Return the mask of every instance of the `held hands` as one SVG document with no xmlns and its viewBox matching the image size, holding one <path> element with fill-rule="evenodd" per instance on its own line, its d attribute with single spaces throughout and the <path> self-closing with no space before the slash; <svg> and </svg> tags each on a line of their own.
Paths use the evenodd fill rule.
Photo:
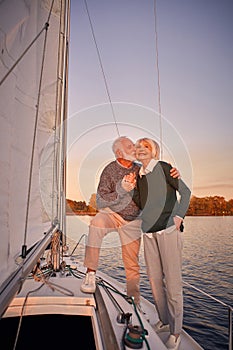
<svg viewBox="0 0 233 350">
<path fill-rule="evenodd" d="M 129 192 L 135 188 L 136 184 L 136 175 L 135 173 L 131 173 L 129 174 L 124 176 L 122 181 L 121 184 L 122 187 L 125 191 Z"/>
</svg>

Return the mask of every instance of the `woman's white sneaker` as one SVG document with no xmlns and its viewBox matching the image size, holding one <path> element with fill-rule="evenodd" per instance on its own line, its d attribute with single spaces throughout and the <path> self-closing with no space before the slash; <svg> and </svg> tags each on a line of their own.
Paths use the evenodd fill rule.
<svg viewBox="0 0 233 350">
<path fill-rule="evenodd" d="M 164 324 L 160 321 L 159 321 L 154 325 L 153 326 L 153 327 L 156 333 L 167 332 L 171 331 L 170 330 L 169 324 Z"/>
<path fill-rule="evenodd" d="M 181 339 L 179 335 L 177 339 L 174 335 L 170 335 L 167 342 L 166 341 L 166 345 L 167 349 L 172 350 L 177 350 L 179 347 Z"/>
<path fill-rule="evenodd" d="M 82 292 L 87 293 L 94 293 L 96 289 L 95 272 L 93 271 L 86 273 L 86 275 L 82 282 L 80 289 Z"/>
</svg>

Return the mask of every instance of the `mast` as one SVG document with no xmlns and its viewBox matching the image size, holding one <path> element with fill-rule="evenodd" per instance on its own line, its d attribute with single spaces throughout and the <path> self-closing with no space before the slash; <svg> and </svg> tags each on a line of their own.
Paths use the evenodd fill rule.
<svg viewBox="0 0 233 350">
<path fill-rule="evenodd" d="M 59 225 L 60 234 L 66 232 L 66 218 L 65 214 L 66 208 L 66 180 L 65 176 L 66 156 L 67 114 L 68 86 L 68 69 L 69 47 L 70 19 L 70 0 L 61 1 L 60 33 L 59 40 L 58 71 L 56 76 L 58 77 L 57 84 L 56 111 L 56 129 L 54 135 L 54 144 L 55 146 L 57 141 L 59 144 L 57 157 L 58 161 L 54 163 L 54 176 L 55 174 L 54 185 L 58 187 L 54 189 L 54 193 L 57 193 L 57 197 L 55 201 L 56 208 L 53 209 L 56 211 L 55 218 L 56 218 L 54 223 Z M 52 263 L 55 271 L 59 270 L 60 262 L 60 244 L 57 244 L 52 257 Z"/>
</svg>

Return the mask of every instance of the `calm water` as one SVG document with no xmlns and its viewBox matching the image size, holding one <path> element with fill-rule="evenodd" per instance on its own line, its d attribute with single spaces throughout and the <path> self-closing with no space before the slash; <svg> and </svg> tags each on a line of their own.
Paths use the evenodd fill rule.
<svg viewBox="0 0 233 350">
<path fill-rule="evenodd" d="M 185 235 L 183 257 L 184 255 L 183 270 L 183 280 L 209 294 L 227 304 L 233 306 L 233 260 L 232 256 L 233 248 L 233 217 L 186 217 L 185 222 Z M 197 291 L 185 286 L 184 289 L 184 327 L 188 333 L 192 336 L 202 345 L 205 350 L 228 350 L 228 308 L 209 298 Z M 100 265 L 100 269 L 124 282 L 125 278 L 119 243 L 118 235 L 114 233 L 110 233 L 105 239 L 101 252 Z M 81 217 L 69 216 L 67 219 L 67 236 L 77 242 L 82 234 L 88 233 L 88 227 L 89 217 Z M 142 246 L 140 255 L 141 273 L 141 294 L 153 302 L 148 281 L 147 279 Z M 83 247 L 79 251 L 79 256 L 82 261 L 84 251 Z"/>
</svg>

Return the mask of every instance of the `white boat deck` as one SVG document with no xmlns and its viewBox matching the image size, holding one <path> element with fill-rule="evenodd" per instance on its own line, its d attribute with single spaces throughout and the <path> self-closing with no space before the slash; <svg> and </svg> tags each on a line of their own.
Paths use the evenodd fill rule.
<svg viewBox="0 0 233 350">
<path fill-rule="evenodd" d="M 100 272 L 96 275 L 116 288 L 118 292 L 112 290 L 101 285 L 98 286 L 95 294 L 85 294 L 80 291 L 80 287 L 82 279 L 71 276 L 61 275 L 60 271 L 56 277 L 50 277 L 49 283 L 44 284 L 40 289 L 41 282 L 37 282 L 32 279 L 26 280 L 21 291 L 13 300 L 5 313 L 4 318 L 11 317 L 20 316 L 23 308 L 23 315 L 60 315 L 87 316 L 91 317 L 96 349 L 122 349 L 121 343 L 125 334 L 126 324 L 117 322 L 117 319 L 121 313 L 127 314 L 128 313 L 132 314 L 131 320 L 132 326 L 139 327 L 141 322 L 149 334 L 144 337 L 142 349 L 161 350 L 167 350 L 164 344 L 170 334 L 164 333 L 158 337 L 151 325 L 158 321 L 158 317 L 155 311 L 154 305 L 142 297 L 142 308 L 145 313 L 140 312 L 138 317 L 133 305 L 128 302 L 120 293 L 125 294 L 124 285 L 108 276 Z M 183 331 L 179 350 L 195 350 L 202 349 L 187 333 Z M 79 271 L 84 272 L 82 266 L 77 266 Z M 125 349 L 130 349 L 126 345 Z M 25 301 L 26 295 L 28 299 Z"/>
</svg>

